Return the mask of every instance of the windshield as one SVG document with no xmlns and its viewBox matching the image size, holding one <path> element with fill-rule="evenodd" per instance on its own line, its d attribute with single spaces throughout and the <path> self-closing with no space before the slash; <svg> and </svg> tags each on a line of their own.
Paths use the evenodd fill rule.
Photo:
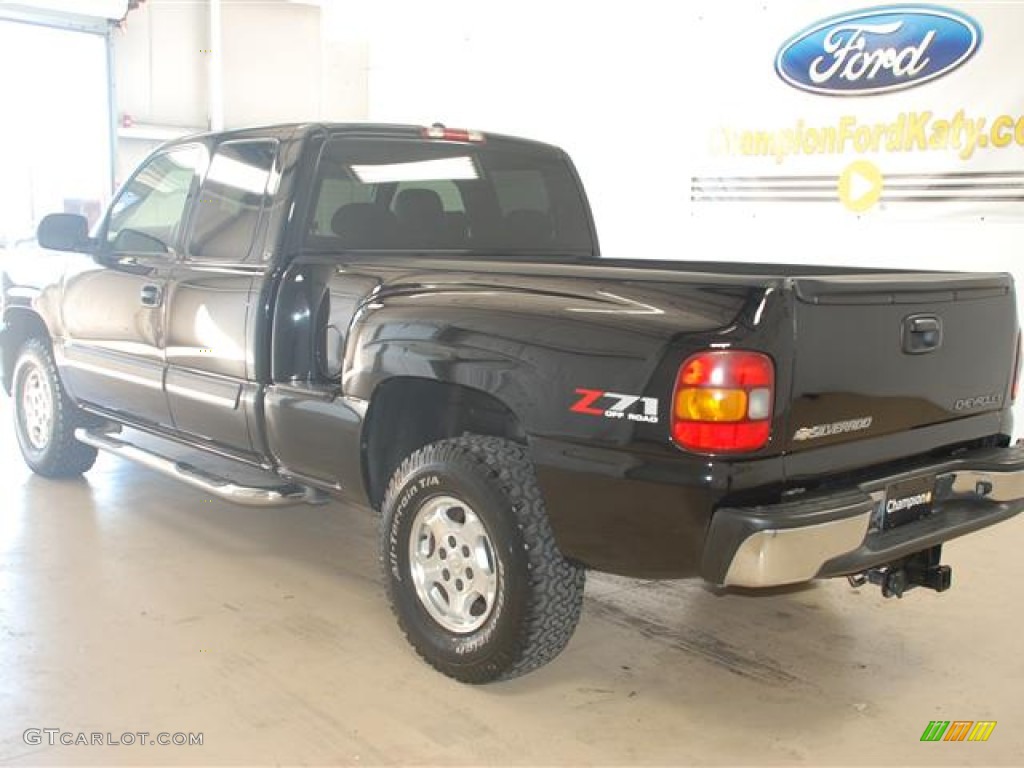
<svg viewBox="0 0 1024 768">
<path fill-rule="evenodd" d="M 582 194 L 569 165 L 560 153 L 534 145 L 457 143 L 387 138 L 338 138 L 326 143 L 320 159 L 307 231 L 306 249 L 318 251 L 361 250 L 470 251 L 476 253 L 549 253 L 591 256 L 596 251 Z"/>
</svg>

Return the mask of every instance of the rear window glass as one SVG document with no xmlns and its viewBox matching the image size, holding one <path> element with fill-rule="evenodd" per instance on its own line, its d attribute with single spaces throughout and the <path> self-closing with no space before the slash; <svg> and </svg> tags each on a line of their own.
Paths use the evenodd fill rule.
<svg viewBox="0 0 1024 768">
<path fill-rule="evenodd" d="M 502 143 L 476 144 L 388 139 L 336 138 L 326 144 L 320 158 L 306 240 L 307 249 L 320 251 L 361 250 L 470 251 L 476 253 L 546 253 L 589 255 L 595 250 L 580 189 L 563 156 L 544 148 Z"/>
</svg>

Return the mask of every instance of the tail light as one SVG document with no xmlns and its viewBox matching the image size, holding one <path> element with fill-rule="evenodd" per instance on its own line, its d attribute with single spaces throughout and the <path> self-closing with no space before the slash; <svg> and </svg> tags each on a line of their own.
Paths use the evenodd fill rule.
<svg viewBox="0 0 1024 768">
<path fill-rule="evenodd" d="M 754 352 L 734 350 L 699 353 L 687 359 L 679 369 L 672 401 L 671 432 L 674 443 L 685 449 L 712 453 L 747 452 L 761 449 L 769 440 L 774 396 L 774 364 L 768 356 Z"/>
<path fill-rule="evenodd" d="M 1015 401 L 1017 397 L 1019 390 L 1021 367 L 1021 332 L 1018 330 L 1014 367 L 1013 381 L 1011 389 L 1011 401 Z"/>
</svg>

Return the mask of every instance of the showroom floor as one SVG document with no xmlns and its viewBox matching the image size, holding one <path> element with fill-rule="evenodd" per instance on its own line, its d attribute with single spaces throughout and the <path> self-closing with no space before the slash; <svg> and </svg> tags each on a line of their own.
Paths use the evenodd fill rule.
<svg viewBox="0 0 1024 768">
<path fill-rule="evenodd" d="M 1021 764 L 1024 759 L 1024 722 L 1020 548 L 1024 546 L 1024 521 L 1015 521 L 947 547 L 958 586 L 945 595 L 917 591 L 900 602 L 837 581 L 768 596 L 716 595 L 694 583 L 655 583 L 593 575 L 581 627 L 565 653 L 545 670 L 509 683 L 474 689 L 448 681 L 418 661 L 398 633 L 384 601 L 375 559 L 375 521 L 364 511 L 333 505 L 257 511 L 225 505 L 142 469 L 103 456 L 85 481 L 53 482 L 31 476 L 20 461 L 9 426 L 9 400 L 0 397 L 0 458 L 5 486 L 0 526 L 0 762 L 24 764 L 565 764 Z M 23 732 L 52 727 L 69 733 L 202 732 L 203 746 L 54 746 L 25 744 Z M 988 743 L 920 743 L 920 736 L 930 719 L 999 721 Z"/>
</svg>

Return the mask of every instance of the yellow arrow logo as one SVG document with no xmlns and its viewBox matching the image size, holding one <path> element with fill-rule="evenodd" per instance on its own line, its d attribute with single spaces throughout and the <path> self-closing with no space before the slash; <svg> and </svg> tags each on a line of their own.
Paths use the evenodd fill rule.
<svg viewBox="0 0 1024 768">
<path fill-rule="evenodd" d="M 884 189 L 884 178 L 880 170 L 871 162 L 864 160 L 859 160 L 853 162 L 843 170 L 838 179 L 838 194 L 840 202 L 848 209 L 856 213 L 862 213 L 868 210 L 878 202 Z"/>
</svg>

